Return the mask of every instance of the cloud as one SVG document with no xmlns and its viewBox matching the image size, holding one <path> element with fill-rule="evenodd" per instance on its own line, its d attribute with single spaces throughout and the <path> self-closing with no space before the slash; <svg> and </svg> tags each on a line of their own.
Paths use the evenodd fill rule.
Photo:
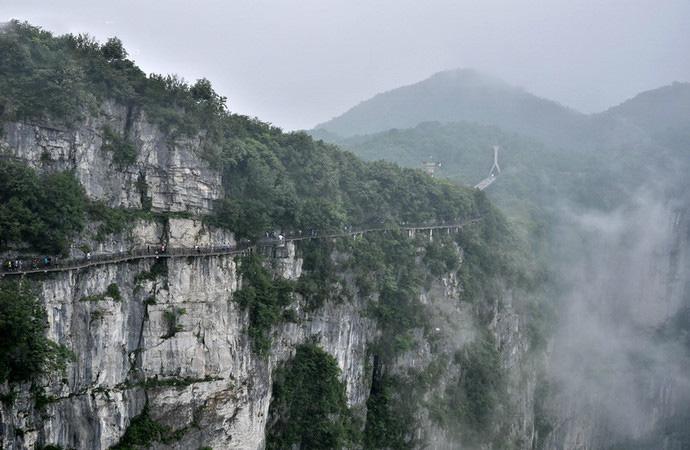
<svg viewBox="0 0 690 450">
<path fill-rule="evenodd" d="M 674 319 L 687 308 L 685 292 L 690 257 L 687 253 L 688 226 L 681 206 L 669 201 L 658 191 L 647 190 L 639 193 L 626 205 L 610 213 L 564 210 L 561 217 L 559 258 L 560 264 L 557 269 L 563 289 L 560 318 L 551 353 L 549 372 L 557 394 L 552 407 L 560 423 L 551 439 L 566 448 L 584 436 L 591 436 L 593 448 L 606 448 L 615 443 L 638 439 L 656 439 L 656 434 L 690 397 L 688 353 L 671 329 Z"/>
</svg>

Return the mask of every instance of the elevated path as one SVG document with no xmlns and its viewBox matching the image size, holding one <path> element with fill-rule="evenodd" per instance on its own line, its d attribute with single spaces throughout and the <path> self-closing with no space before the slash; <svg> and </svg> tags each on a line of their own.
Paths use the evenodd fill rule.
<svg viewBox="0 0 690 450">
<path fill-rule="evenodd" d="M 288 242 L 294 242 L 315 239 L 330 239 L 344 237 L 356 237 L 369 233 L 392 231 L 398 231 L 407 232 L 410 237 L 418 232 L 428 232 L 432 234 L 435 230 L 451 232 L 456 232 L 465 226 L 478 222 L 482 218 L 476 218 L 457 223 L 393 227 L 375 227 L 325 234 L 311 233 L 307 235 L 298 234 L 286 236 L 282 239 L 260 239 L 256 244 L 249 243 L 232 246 L 219 246 L 166 248 L 164 252 L 149 248 L 132 250 L 123 252 L 94 255 L 90 258 L 74 258 L 54 261 L 47 265 L 41 262 L 34 267 L 31 260 L 21 259 L 21 268 L 8 269 L 4 264 L 0 273 L 0 277 L 18 275 L 59 272 L 82 269 L 102 265 L 136 261 L 146 259 L 197 257 L 204 257 L 226 255 L 245 255 L 253 253 L 260 247 L 280 246 Z"/>
<path fill-rule="evenodd" d="M 484 190 L 490 186 L 497 178 L 501 171 L 500 167 L 498 163 L 498 154 L 499 146 L 493 146 L 494 154 L 494 159 L 493 164 L 489 172 L 488 177 L 482 180 L 476 185 L 475 184 L 475 189 Z"/>
</svg>

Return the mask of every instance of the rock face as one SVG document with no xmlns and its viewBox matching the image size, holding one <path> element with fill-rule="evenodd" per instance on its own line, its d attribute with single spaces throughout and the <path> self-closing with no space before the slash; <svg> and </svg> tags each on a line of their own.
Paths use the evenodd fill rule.
<svg viewBox="0 0 690 450">
<path fill-rule="evenodd" d="M 6 155 L 10 155 L 23 161 L 35 168 L 49 170 L 73 170 L 90 198 L 100 200 L 113 207 L 142 208 L 142 202 L 150 201 L 152 211 L 189 212 L 202 215 L 210 211 L 213 200 L 219 198 L 222 193 L 220 174 L 210 168 L 207 162 L 199 157 L 201 143 L 200 139 L 172 139 L 145 120 L 144 114 L 112 103 L 105 103 L 100 114 L 89 118 L 74 128 L 67 129 L 48 126 L 44 124 L 18 123 L 5 123 L 3 136 L 0 140 L 0 150 Z M 104 131 L 106 127 L 132 144 L 137 150 L 136 161 L 120 169 L 113 161 L 113 153 L 103 148 Z"/>
<path fill-rule="evenodd" d="M 348 404 L 365 409 L 372 377 L 367 347 L 376 338 L 376 325 L 361 313 L 367 310 L 360 300 L 336 304 L 329 302 L 311 315 L 298 310 L 299 322 L 285 324 L 274 330 L 272 355 L 267 359 L 254 355 L 246 331 L 248 317 L 231 298 L 240 286 L 235 260 L 228 256 L 168 259 L 165 274 L 151 281 L 140 276 L 150 270 L 155 261 L 111 265 L 53 275 L 40 282 L 41 294 L 47 307 L 51 339 L 68 346 L 76 356 L 65 377 L 45 380 L 44 391 L 51 400 L 42 410 L 35 410 L 29 387 L 25 386 L 12 407 L 1 407 L 2 449 L 32 448 L 37 443 L 55 443 L 67 448 L 105 449 L 117 443 L 131 420 L 148 404 L 151 417 L 175 430 L 185 430 L 180 440 L 168 445 L 159 444 L 156 448 L 197 448 L 205 445 L 214 448 L 260 449 L 263 445 L 265 424 L 271 397 L 271 375 L 274 368 L 292 354 L 296 345 L 313 338 L 338 361 L 347 389 Z M 472 313 L 457 306 L 457 299 L 439 283 L 424 295 L 441 310 L 453 309 L 453 315 L 442 317 L 459 322 L 438 323 L 444 327 L 446 345 L 458 348 L 472 339 Z M 517 317 L 508 312 L 497 315 L 496 328 L 509 367 L 521 352 Z M 400 357 L 399 369 L 422 368 L 433 361 L 426 341 L 413 353 Z M 520 390 L 523 419 L 516 432 L 530 442 L 532 430 L 530 390 Z M 290 257 L 282 260 L 278 271 L 293 279 L 300 275 L 301 261 L 294 257 L 294 248 L 290 248 Z M 85 300 L 86 296 L 102 294 L 110 283 L 118 284 L 122 299 Z M 430 433 L 430 449 L 454 448 L 446 441 Z M 170 314 L 178 314 L 175 333 L 171 333 Z M 467 328 L 463 336 L 456 334 L 454 327 Z M 424 427 L 434 430 L 428 418 Z"/>
<path fill-rule="evenodd" d="M 235 258 L 228 256 L 198 256 L 109 264 L 30 278 L 38 287 L 49 317 L 49 338 L 70 348 L 75 356 L 64 377 L 56 376 L 31 386 L 21 386 L 13 403 L 0 404 L 0 447 L 6 450 L 27 449 L 49 444 L 78 449 L 106 449 L 118 442 L 134 417 L 146 409 L 153 419 L 168 427 L 176 438 L 153 444 L 153 448 L 194 449 L 206 446 L 216 449 L 262 449 L 271 394 L 273 370 L 293 354 L 296 345 L 313 339 L 337 360 L 346 386 L 348 405 L 365 412 L 372 381 L 372 366 L 368 348 L 381 332 L 367 314 L 366 302 L 356 295 L 349 301 L 330 300 L 317 310 L 306 312 L 299 298 L 294 306 L 298 321 L 275 326 L 271 333 L 273 345 L 268 358 L 254 354 L 247 332 L 249 316 L 232 298 L 242 284 Z M 2 144 L 3 151 L 42 170 L 73 169 L 91 198 L 104 200 L 108 205 L 139 208 L 145 195 L 150 197 L 153 211 L 208 213 L 213 200 L 221 195 L 221 177 L 196 155 L 198 141 L 170 142 L 140 116 L 129 120 L 126 109 L 110 105 L 101 119 L 93 119 L 73 130 L 57 130 L 45 126 L 7 123 Z M 522 319 L 511 308 L 509 291 L 501 301 L 494 302 L 491 327 L 502 356 L 502 365 L 511 372 L 509 384 L 517 405 L 510 433 L 520 448 L 532 448 L 534 371 L 528 368 L 528 341 L 521 331 Z M 94 245 L 95 252 L 112 252 L 165 242 L 171 247 L 234 244 L 233 234 L 204 226 L 198 220 L 169 218 L 165 224 L 138 220 L 127 233 Z M 474 311 L 458 301 L 461 285 L 450 273 L 421 293 L 421 301 L 429 306 L 439 335 L 435 340 L 450 354 L 475 338 Z M 114 170 L 111 155 L 101 149 L 100 129 L 106 123 L 124 130 L 130 121 L 129 136 L 140 149 L 135 163 L 123 171 Z M 398 371 L 423 368 L 433 361 L 430 339 L 420 333 L 418 349 L 401 356 L 396 363 Z M 288 244 L 287 257 L 273 260 L 269 266 L 275 275 L 295 280 L 302 274 L 302 262 L 292 244 Z M 426 411 L 419 412 L 430 449 L 459 448 L 436 428 Z M 34 392 L 44 390 L 45 406 L 36 407 Z M 112 283 L 118 286 L 120 299 L 104 295 Z M 457 377 L 457 367 L 443 377 Z M 0 386 L 0 393 L 7 393 L 8 386 Z M 442 377 L 439 387 L 448 382 Z"/>
<path fill-rule="evenodd" d="M 554 339 L 549 371 L 556 387 L 550 411 L 553 421 L 553 430 L 544 442 L 544 449 L 589 449 L 610 448 L 674 450 L 690 446 L 688 423 L 690 416 L 690 390 L 687 379 L 690 368 L 690 343 L 687 339 L 689 303 L 690 243 L 690 209 L 687 201 L 647 195 L 641 197 L 632 208 L 626 210 L 624 220 L 616 214 L 601 214 L 578 219 L 578 244 L 584 247 L 588 257 L 583 261 L 571 265 L 574 290 L 567 298 L 567 309 L 563 315 Z"/>
</svg>

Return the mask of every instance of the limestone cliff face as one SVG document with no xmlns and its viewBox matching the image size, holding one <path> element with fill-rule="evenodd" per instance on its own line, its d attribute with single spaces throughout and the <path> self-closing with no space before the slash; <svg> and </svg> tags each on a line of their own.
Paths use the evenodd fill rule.
<svg viewBox="0 0 690 450">
<path fill-rule="evenodd" d="M 4 136 L 0 138 L 0 152 L 21 159 L 35 168 L 53 170 L 74 170 L 90 198 L 105 201 L 107 205 L 115 207 L 142 208 L 142 197 L 150 198 L 152 211 L 186 211 L 199 214 L 208 213 L 212 206 L 212 201 L 222 194 L 220 174 L 210 168 L 206 162 L 199 157 L 200 139 L 180 138 L 173 139 L 148 122 L 142 112 L 111 103 L 104 103 L 99 114 L 91 115 L 77 126 L 68 128 L 28 123 L 10 123 L 4 125 Z M 104 126 L 123 136 L 137 148 L 136 162 L 121 170 L 117 170 L 112 153 L 103 149 L 103 134 Z"/>
<path fill-rule="evenodd" d="M 240 287 L 235 260 L 228 256 L 211 257 L 168 259 L 165 274 L 153 280 L 135 281 L 137 275 L 148 271 L 155 262 L 116 264 L 52 275 L 38 282 L 48 312 L 51 338 L 68 346 L 76 356 L 64 379 L 45 380 L 44 388 L 51 401 L 42 411 L 34 410 L 27 385 L 12 408 L 2 408 L 3 448 L 33 448 L 34 443 L 55 443 L 67 448 L 104 449 L 117 443 L 132 417 L 139 413 L 147 401 L 153 418 L 177 430 L 186 429 L 184 436 L 169 448 L 195 448 L 206 445 L 216 448 L 261 448 L 271 392 L 271 373 L 276 364 L 290 356 L 293 346 L 315 335 L 324 349 L 336 357 L 347 382 L 349 401 L 360 405 L 367 399 L 366 346 L 376 328 L 358 312 L 357 304 L 328 305 L 308 317 L 302 314 L 300 324 L 288 324 L 275 331 L 273 353 L 267 360 L 254 355 L 245 332 L 248 319 L 232 300 L 232 294 Z M 289 258 L 281 261 L 278 271 L 292 278 L 299 276 L 301 263 L 291 247 Z M 104 298 L 98 301 L 84 301 L 85 296 L 102 294 L 112 282 L 119 286 L 121 299 Z M 182 311 L 177 320 L 178 330 L 171 336 L 166 312 Z M 184 386 L 165 386 L 166 381 L 181 381 Z"/>
<path fill-rule="evenodd" d="M 348 404 L 360 412 L 365 411 L 372 380 L 372 361 L 367 349 L 381 331 L 367 315 L 366 301 L 356 296 L 349 302 L 331 300 L 315 311 L 306 312 L 299 297 L 293 306 L 298 321 L 275 326 L 271 334 L 273 345 L 268 358 L 254 354 L 247 332 L 249 317 L 232 298 L 242 284 L 235 258 L 228 256 L 200 256 L 111 264 L 29 278 L 37 287 L 48 312 L 50 338 L 72 350 L 75 356 L 65 375 L 42 380 L 33 390 L 44 389 L 47 404 L 37 409 L 30 385 L 22 385 L 13 404 L 0 404 L 0 447 L 7 449 L 33 449 L 35 445 L 53 444 L 68 448 L 101 450 L 116 444 L 133 418 L 147 405 L 150 417 L 178 432 L 176 441 L 154 444 L 154 448 L 191 449 L 207 446 L 216 449 L 262 449 L 271 394 L 273 370 L 293 354 L 296 345 L 313 339 L 337 360 L 346 386 Z M 41 125 L 6 124 L 1 151 L 41 169 L 73 169 L 91 198 L 104 200 L 111 206 L 141 207 L 142 178 L 155 211 L 188 211 L 199 214 L 210 211 L 212 200 L 221 196 L 220 176 L 195 154 L 199 143 L 191 140 L 172 142 L 140 116 L 132 120 L 125 109 L 110 104 L 99 119 L 90 119 L 75 130 L 59 130 Z M 495 336 L 516 405 L 510 433 L 521 448 L 530 448 L 533 436 L 533 398 L 534 374 L 527 357 L 529 348 L 521 317 L 511 309 L 511 294 L 506 289 L 504 298 L 494 304 L 490 330 Z M 127 232 L 100 242 L 88 242 L 98 254 L 167 242 L 170 247 L 233 244 L 234 238 L 230 232 L 212 229 L 193 219 L 170 219 L 163 223 L 138 220 Z M 461 285 L 450 273 L 422 292 L 420 300 L 430 307 L 438 334 L 433 341 L 450 354 L 475 338 L 473 309 L 458 301 Z M 124 130 L 129 120 L 129 135 L 140 149 L 136 162 L 124 171 L 114 170 L 111 155 L 101 149 L 100 130 L 105 122 Z M 420 334 L 417 348 L 396 360 L 397 371 L 427 367 L 433 360 L 430 338 Z M 459 448 L 439 430 L 424 409 L 419 415 L 428 448 L 439 449 Z M 302 271 L 302 262 L 291 243 L 287 257 L 269 262 L 275 275 L 297 280 Z M 452 365 L 440 380 L 438 391 L 462 369 Z M 103 294 L 113 282 L 120 290 L 119 300 Z"/>
</svg>

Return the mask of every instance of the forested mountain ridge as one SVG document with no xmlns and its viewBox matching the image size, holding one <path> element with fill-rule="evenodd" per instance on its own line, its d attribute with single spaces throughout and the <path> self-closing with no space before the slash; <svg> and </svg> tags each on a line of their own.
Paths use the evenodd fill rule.
<svg viewBox="0 0 690 450">
<path fill-rule="evenodd" d="M 628 121 L 652 133 L 683 128 L 687 130 L 690 126 L 690 82 L 676 82 L 675 83 L 655 89 L 642 92 L 630 99 L 605 111 L 600 115 L 620 118 Z"/>
<path fill-rule="evenodd" d="M 126 200 L 107 192 L 100 192 L 95 200 L 104 200 L 109 206 L 158 210 L 169 208 L 170 195 L 145 192 L 135 186 L 139 177 L 165 177 L 140 151 L 146 147 L 135 125 L 143 119 L 155 125 L 173 144 L 170 148 L 192 148 L 195 158 L 206 162 L 204 170 L 212 169 L 221 176 L 221 185 L 210 186 L 187 206 L 175 201 L 175 209 L 203 215 L 213 210 L 215 223 L 228 225 L 241 236 L 256 235 L 271 227 L 290 229 L 340 229 L 343 225 L 435 221 L 448 221 L 471 213 L 471 193 L 448 183 L 434 181 L 420 173 L 384 163 L 364 164 L 352 155 L 311 139 L 305 133 L 283 133 L 279 128 L 227 111 L 225 99 L 214 92 L 209 82 L 203 79 L 191 85 L 173 76 L 146 75 L 129 59 L 120 40 L 113 39 L 101 46 L 87 35 L 54 37 L 49 33 L 17 23 L 9 23 L 0 34 L 0 120 L 6 123 L 44 121 L 54 124 L 58 129 L 67 129 L 91 116 L 98 116 L 101 123 L 93 135 L 94 145 L 102 144 L 104 153 L 111 153 L 116 173 L 81 172 L 65 154 L 53 162 L 47 157 L 40 165 L 44 170 L 76 169 L 83 185 L 115 177 L 127 179 L 133 187 Z M 22 144 L 13 130 L 5 130 L 12 144 Z M 161 142 L 155 146 L 161 159 L 168 159 Z M 379 206 L 377 211 L 363 210 L 361 206 L 373 202 Z M 112 180 L 114 188 L 122 180 Z"/>
<path fill-rule="evenodd" d="M 387 91 L 362 102 L 337 117 L 315 126 L 309 133 L 328 142 L 338 142 L 354 136 L 380 133 L 393 129 L 413 128 L 424 122 L 452 123 L 465 122 L 498 127 L 503 130 L 534 138 L 553 148 L 566 148 L 573 151 L 592 150 L 606 146 L 625 144 L 633 145 L 652 135 L 662 143 L 671 145 L 679 139 L 678 134 L 688 127 L 689 84 L 680 82 L 641 93 L 629 100 L 602 113 L 584 114 L 550 100 L 541 98 L 522 89 L 470 69 L 441 72 L 417 83 Z"/>
<path fill-rule="evenodd" d="M 554 102 L 537 97 L 521 89 L 469 69 L 441 72 L 415 84 L 398 88 L 372 97 L 339 116 L 315 127 L 315 133 L 324 130 L 344 137 L 381 132 L 393 128 L 411 128 L 422 122 L 435 121 L 444 123 L 462 121 L 497 126 L 506 130 L 534 136 L 552 143 L 567 138 L 567 143 L 578 142 L 578 130 L 587 124 L 585 115 Z"/>
<path fill-rule="evenodd" d="M 328 142 L 334 142 L 368 160 L 390 160 L 409 167 L 420 167 L 423 160 L 431 159 L 441 164 L 436 176 L 471 186 L 485 176 L 491 161 L 491 146 L 501 145 L 499 159 L 505 175 L 502 183 L 492 186 L 493 198 L 504 206 L 521 209 L 520 203 L 526 200 L 543 208 L 553 204 L 556 198 L 585 206 L 612 208 L 633 189 L 662 176 L 678 175 L 682 170 L 678 160 L 687 147 L 689 123 L 690 93 L 689 83 L 677 83 L 643 93 L 603 113 L 587 115 L 581 114 L 470 70 L 441 72 L 418 83 L 381 94 L 356 106 L 336 119 L 317 126 L 309 133 Z M 364 130 L 391 125 L 391 129 L 366 134 Z M 345 123 L 353 125 L 343 136 L 337 133 Z M 525 107 L 514 108 L 517 97 Z M 437 96 L 436 92 L 448 92 L 449 96 Z M 453 102 L 455 94 L 461 103 Z"/>
</svg>

